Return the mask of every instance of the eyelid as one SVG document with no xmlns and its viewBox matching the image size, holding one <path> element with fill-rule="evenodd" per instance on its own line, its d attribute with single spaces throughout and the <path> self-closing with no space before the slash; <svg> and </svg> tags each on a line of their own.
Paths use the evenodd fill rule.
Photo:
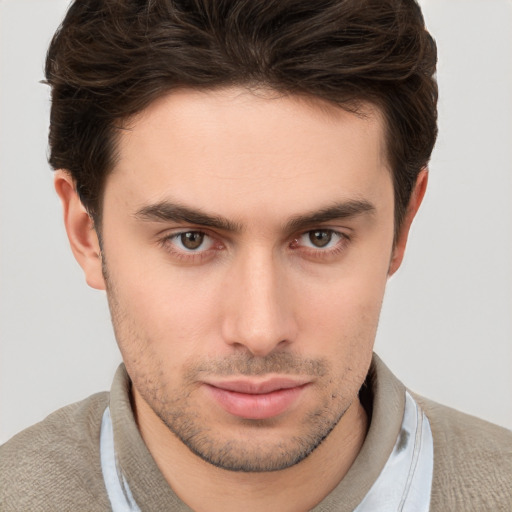
<svg viewBox="0 0 512 512">
<path fill-rule="evenodd" d="M 175 228 L 167 228 L 159 232 L 154 235 L 161 241 L 169 240 L 184 234 L 189 233 L 201 233 L 208 237 L 213 238 L 218 238 L 207 229 L 193 226 L 187 227 L 180 226 Z"/>
<path fill-rule="evenodd" d="M 301 231 L 297 234 L 291 237 L 293 240 L 297 240 L 302 237 L 316 231 L 323 231 L 330 232 L 341 238 L 351 239 L 351 232 L 353 230 L 330 227 L 319 226 L 321 227 L 314 227 Z"/>
<path fill-rule="evenodd" d="M 346 250 L 351 241 L 351 235 L 342 230 L 329 227 L 316 227 L 302 232 L 295 236 L 289 246 L 294 251 L 300 251 L 300 253 L 311 259 L 323 261 L 327 260 L 340 254 Z M 330 247 L 325 248 L 317 247 L 319 248 L 298 244 L 300 238 L 309 234 L 315 231 L 328 231 L 334 234 L 339 238 L 335 245 Z"/>
<path fill-rule="evenodd" d="M 187 228 L 181 227 L 171 231 L 167 231 L 159 237 L 158 241 L 159 245 L 168 251 L 173 257 L 186 263 L 197 263 L 215 257 L 215 252 L 226 250 L 226 245 L 220 236 L 210 232 L 208 229 L 191 227 Z M 336 256 L 346 250 L 348 245 L 352 240 L 351 230 L 321 226 L 305 230 L 294 236 L 288 244 L 288 248 L 294 252 L 298 252 L 310 259 L 325 260 Z M 338 239 L 334 246 L 324 248 L 307 246 L 299 243 L 300 238 L 314 231 L 328 231 L 334 234 Z M 191 232 L 201 233 L 212 241 L 207 248 L 194 250 L 184 248 L 180 249 L 173 241 L 182 235 Z"/>
<path fill-rule="evenodd" d="M 336 246 L 340 240 L 344 238 L 343 234 L 335 230 L 326 228 L 317 228 L 315 229 L 309 230 L 299 235 L 298 239 L 310 237 L 312 233 L 321 232 L 327 232 L 331 235 L 331 239 L 327 242 L 326 246 L 321 246 L 315 247 L 312 241 L 310 246 L 308 243 L 306 246 L 311 249 L 323 251 L 329 250 L 333 241 Z"/>
<path fill-rule="evenodd" d="M 220 240 L 205 229 L 191 227 L 186 229 L 182 227 L 171 231 L 167 231 L 159 237 L 158 244 L 169 253 L 172 257 L 185 263 L 199 263 L 214 256 L 215 251 L 224 250 L 224 245 Z M 192 232 L 197 233 L 202 233 L 205 237 L 210 239 L 211 243 L 205 249 L 189 250 L 185 248 L 180 248 L 174 241 L 184 234 Z"/>
</svg>

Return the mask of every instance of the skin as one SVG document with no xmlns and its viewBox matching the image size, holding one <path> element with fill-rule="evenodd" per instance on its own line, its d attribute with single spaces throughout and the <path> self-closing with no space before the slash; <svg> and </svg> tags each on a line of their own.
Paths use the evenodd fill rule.
<svg viewBox="0 0 512 512">
<path fill-rule="evenodd" d="M 56 174 L 56 189 L 63 202 L 65 223 L 72 248 L 90 286 L 106 290 L 117 340 L 133 386 L 133 402 L 139 430 L 161 471 L 174 490 L 193 510 L 309 510 L 326 496 L 345 475 L 364 442 L 368 418 L 357 396 L 369 367 L 386 280 L 401 264 L 410 225 L 425 192 L 427 171 L 421 171 L 399 237 L 393 243 L 393 187 L 385 155 L 383 121 L 378 110 L 368 105 L 363 118 L 315 99 L 233 88 L 206 92 L 182 90 L 160 99 L 128 123 L 119 138 L 119 160 L 106 181 L 103 200 L 101 249 L 91 220 L 77 197 L 72 179 L 64 170 Z M 280 413 L 263 418 L 230 413 L 217 401 L 211 385 L 242 380 L 255 387 L 278 378 L 293 380 L 299 390 Z"/>
</svg>

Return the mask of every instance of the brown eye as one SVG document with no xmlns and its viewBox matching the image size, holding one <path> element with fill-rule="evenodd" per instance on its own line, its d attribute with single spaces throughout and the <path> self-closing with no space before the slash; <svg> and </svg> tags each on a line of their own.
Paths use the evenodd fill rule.
<svg viewBox="0 0 512 512">
<path fill-rule="evenodd" d="M 315 231 L 310 231 L 308 235 L 309 239 L 313 246 L 320 248 L 327 246 L 331 241 L 334 233 L 330 230 L 313 230 Z"/>
<path fill-rule="evenodd" d="M 201 247 L 204 241 L 205 235 L 204 233 L 196 231 L 189 231 L 191 232 L 186 232 L 179 235 L 180 237 L 180 241 L 184 248 L 190 250 L 195 250 Z"/>
</svg>

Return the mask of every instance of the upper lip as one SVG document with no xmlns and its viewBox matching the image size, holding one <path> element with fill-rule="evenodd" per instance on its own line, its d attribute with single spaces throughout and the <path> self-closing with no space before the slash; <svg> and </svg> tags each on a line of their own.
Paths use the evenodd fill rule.
<svg viewBox="0 0 512 512">
<path fill-rule="evenodd" d="M 289 389 L 299 387 L 306 384 L 310 381 L 306 379 L 283 377 L 277 377 L 259 381 L 242 379 L 204 382 L 208 385 L 228 391 L 249 394 L 265 394 L 284 389 Z"/>
</svg>

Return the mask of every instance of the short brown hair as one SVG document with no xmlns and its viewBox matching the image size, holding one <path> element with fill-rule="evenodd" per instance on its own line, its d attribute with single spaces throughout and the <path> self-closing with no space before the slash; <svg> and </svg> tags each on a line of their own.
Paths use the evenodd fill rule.
<svg viewBox="0 0 512 512">
<path fill-rule="evenodd" d="M 436 45 L 425 28 L 420 8 L 413 0 L 75 0 L 49 46 L 46 64 L 46 79 L 52 90 L 49 161 L 54 169 L 67 169 L 74 178 L 80 199 L 96 222 L 101 214 L 101 198 L 105 177 L 115 164 L 117 125 L 145 108 L 153 101 L 179 87 L 214 88 L 229 86 L 263 86 L 283 93 L 304 94 L 324 99 L 351 111 L 357 111 L 357 103 L 369 101 L 381 108 L 386 124 L 387 157 L 392 172 L 395 197 L 395 231 L 400 227 L 418 173 L 428 162 L 437 134 L 437 85 L 435 79 Z"/>
</svg>

